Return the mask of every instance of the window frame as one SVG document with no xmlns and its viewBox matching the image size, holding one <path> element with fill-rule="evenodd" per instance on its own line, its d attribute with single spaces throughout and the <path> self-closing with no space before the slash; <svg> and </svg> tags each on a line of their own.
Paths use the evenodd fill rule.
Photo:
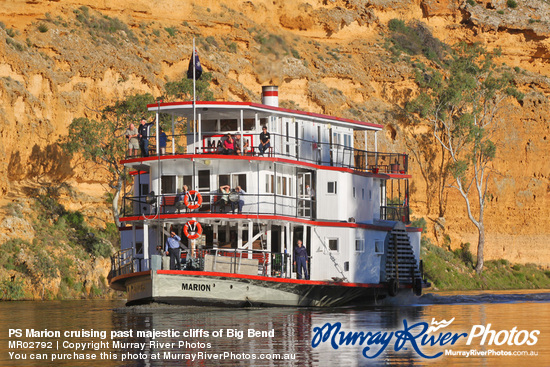
<svg viewBox="0 0 550 367">
<path fill-rule="evenodd" d="M 340 247 L 339 244 L 339 238 L 335 237 L 327 237 L 326 239 L 327 243 L 327 247 L 330 252 L 340 253 L 339 252 Z M 331 241 L 335 241 L 336 243 L 336 249 L 331 249 Z"/>
</svg>

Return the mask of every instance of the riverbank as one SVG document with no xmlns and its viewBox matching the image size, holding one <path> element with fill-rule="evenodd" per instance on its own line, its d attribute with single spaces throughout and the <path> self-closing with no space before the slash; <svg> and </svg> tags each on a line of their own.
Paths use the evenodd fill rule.
<svg viewBox="0 0 550 367">
<path fill-rule="evenodd" d="M 452 251 L 434 245 L 427 239 L 422 239 L 422 256 L 425 276 L 432 285 L 431 290 L 449 291 L 458 290 L 500 290 L 523 289 L 550 289 L 550 270 L 542 268 L 535 264 L 514 264 L 505 259 L 485 261 L 483 273 L 479 275 L 475 272 L 475 258 L 469 249 L 470 244 L 462 244 L 460 248 Z"/>
</svg>

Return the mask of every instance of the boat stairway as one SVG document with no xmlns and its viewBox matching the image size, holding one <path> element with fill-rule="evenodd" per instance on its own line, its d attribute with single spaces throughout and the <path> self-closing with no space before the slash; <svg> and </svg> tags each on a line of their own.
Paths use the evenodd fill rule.
<svg viewBox="0 0 550 367">
<path fill-rule="evenodd" d="M 382 260 L 385 265 L 381 267 L 381 278 L 382 282 L 397 281 L 398 284 L 413 284 L 416 280 L 420 280 L 422 276 L 406 231 L 405 225 L 401 222 L 397 222 L 393 229 L 387 235 L 384 245 L 384 255 Z"/>
</svg>

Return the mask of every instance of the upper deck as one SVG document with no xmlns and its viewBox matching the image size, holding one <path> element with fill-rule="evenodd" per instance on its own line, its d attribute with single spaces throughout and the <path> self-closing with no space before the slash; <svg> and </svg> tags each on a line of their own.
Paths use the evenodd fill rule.
<svg viewBox="0 0 550 367">
<path fill-rule="evenodd" d="M 372 174 L 390 174 L 397 178 L 407 175 L 408 169 L 407 155 L 399 153 L 383 153 L 377 151 L 376 133 L 382 129 L 381 125 L 319 114 L 280 108 L 275 106 L 246 102 L 213 102 L 197 101 L 194 107 L 193 102 L 160 103 L 147 106 L 150 111 L 157 113 L 157 125 L 164 114 L 171 117 L 171 131 L 166 131 L 168 139 L 165 153 L 161 152 L 156 143 L 159 133 L 154 133 L 150 140 L 151 155 L 158 156 L 165 155 L 182 158 L 193 158 L 198 156 L 206 158 L 228 158 L 219 155 L 227 155 L 223 148 L 224 142 L 228 139 L 227 134 L 231 134 L 235 139 L 235 147 L 239 152 L 229 154 L 252 158 L 284 161 L 291 164 L 315 166 L 319 168 L 334 167 Z M 128 157 L 122 162 L 133 168 L 140 169 L 155 164 L 155 160 Z M 263 155 L 259 150 L 260 135 L 265 125 L 270 135 L 269 147 Z M 357 131 L 364 134 L 365 148 L 371 149 L 357 149 L 354 143 Z"/>
</svg>

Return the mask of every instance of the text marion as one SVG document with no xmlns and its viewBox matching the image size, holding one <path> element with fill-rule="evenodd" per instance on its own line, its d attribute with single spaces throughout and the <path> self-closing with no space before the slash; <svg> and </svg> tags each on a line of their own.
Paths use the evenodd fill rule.
<svg viewBox="0 0 550 367">
<path fill-rule="evenodd" d="M 211 291 L 210 285 L 208 284 L 204 284 L 186 283 L 182 283 L 182 290 L 191 291 Z"/>
</svg>

